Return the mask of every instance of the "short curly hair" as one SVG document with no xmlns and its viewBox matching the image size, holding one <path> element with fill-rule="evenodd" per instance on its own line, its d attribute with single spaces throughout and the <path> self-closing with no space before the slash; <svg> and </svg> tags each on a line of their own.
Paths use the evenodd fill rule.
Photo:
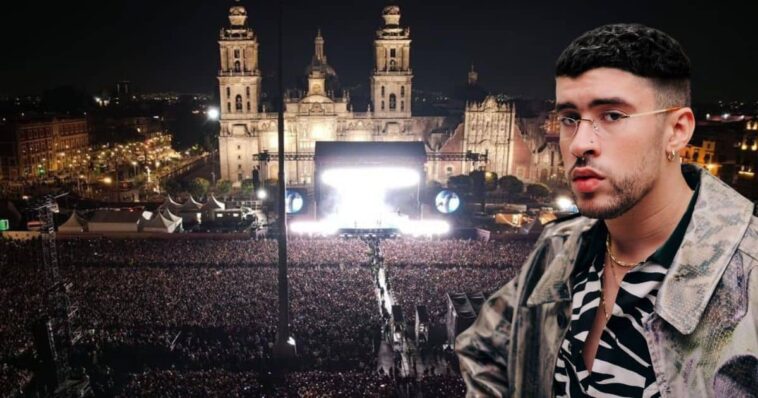
<svg viewBox="0 0 758 398">
<path fill-rule="evenodd" d="M 556 61 L 556 77 L 577 77 L 590 70 L 604 67 L 620 69 L 641 77 L 651 79 L 657 93 L 656 97 L 661 106 L 689 106 L 691 101 L 690 85 L 691 71 L 690 61 L 680 44 L 669 35 L 659 30 L 639 24 L 612 24 L 599 27 L 583 34 L 570 43 Z"/>
</svg>

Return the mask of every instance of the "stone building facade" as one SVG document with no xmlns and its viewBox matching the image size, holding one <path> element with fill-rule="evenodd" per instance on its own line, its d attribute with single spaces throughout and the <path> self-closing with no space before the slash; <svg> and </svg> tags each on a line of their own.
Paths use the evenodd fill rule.
<svg viewBox="0 0 758 398">
<path fill-rule="evenodd" d="M 87 119 L 81 118 L 51 118 L 49 119 L 12 121 L 0 124 L 0 179 L 15 179 L 33 177 L 41 177 L 53 172 L 62 172 L 66 167 L 66 156 L 78 150 L 85 150 L 89 145 L 89 132 Z"/>
<path fill-rule="evenodd" d="M 513 153 L 519 145 L 515 120 L 515 107 L 511 104 L 502 104 L 489 97 L 482 103 L 466 105 L 464 120 L 451 124 L 449 118 L 438 116 L 418 116 L 412 114 L 413 72 L 411 65 L 411 37 L 409 28 L 402 26 L 400 7 L 391 4 L 382 10 L 383 25 L 376 32 L 374 43 L 374 63 L 370 81 L 370 102 L 366 110 L 354 110 L 347 92 L 332 92 L 328 80 L 336 73 L 327 61 L 324 38 L 319 31 L 315 38 L 313 60 L 307 70 L 307 92 L 284 95 L 284 113 L 285 153 L 313 154 L 316 141 L 424 141 L 429 152 L 487 152 L 491 160 L 485 167 L 502 175 L 515 170 L 518 159 Z M 261 72 L 258 67 L 258 38 L 248 23 L 247 10 L 238 3 L 230 8 L 228 26 L 220 30 L 219 44 L 221 61 L 218 77 L 220 101 L 220 128 L 219 145 L 221 177 L 238 184 L 263 165 L 253 157 L 265 151 L 274 152 L 278 150 L 278 115 L 260 106 Z M 445 183 L 452 170 L 457 174 L 470 172 L 475 165 L 458 160 L 427 162 L 427 179 Z M 285 173 L 288 184 L 313 184 L 313 160 L 287 161 Z M 260 172 L 261 178 L 275 178 L 278 173 L 277 162 L 268 162 Z M 429 139 L 440 131 L 447 131 L 440 145 L 433 145 Z"/>
</svg>

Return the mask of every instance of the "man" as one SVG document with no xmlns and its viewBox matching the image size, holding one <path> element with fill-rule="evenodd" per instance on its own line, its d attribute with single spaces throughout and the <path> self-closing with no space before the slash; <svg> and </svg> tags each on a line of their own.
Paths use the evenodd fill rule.
<svg viewBox="0 0 758 398">
<path fill-rule="evenodd" d="M 600 27 L 577 38 L 558 58 L 556 76 L 556 111 L 560 129 L 560 149 L 580 216 L 548 224 L 518 276 L 488 299 L 475 323 L 457 338 L 456 347 L 469 396 L 624 396 L 645 397 L 758 396 L 758 275 L 750 275 L 758 264 L 758 224 L 753 214 L 753 204 L 701 168 L 680 164 L 678 154 L 691 138 L 696 123 L 690 105 L 690 64 L 680 45 L 665 33 L 640 25 L 619 24 Z"/>
</svg>

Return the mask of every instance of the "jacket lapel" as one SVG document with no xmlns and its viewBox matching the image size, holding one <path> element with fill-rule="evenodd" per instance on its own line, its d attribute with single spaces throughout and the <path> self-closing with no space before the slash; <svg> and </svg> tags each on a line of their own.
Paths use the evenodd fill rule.
<svg viewBox="0 0 758 398">
<path fill-rule="evenodd" d="M 734 254 L 751 221 L 753 206 L 751 202 L 737 193 L 721 181 L 704 170 L 698 170 L 701 179 L 699 193 L 693 214 L 682 243 L 674 258 L 672 265 L 658 293 L 655 308 L 656 313 L 683 334 L 689 334 L 694 331 L 723 273 Z M 693 171 L 685 169 L 685 173 Z"/>
<path fill-rule="evenodd" d="M 565 223 L 553 234 L 545 238 L 544 244 L 549 251 L 548 255 L 554 256 L 537 283 L 526 303 L 528 307 L 538 306 L 546 303 L 571 300 L 571 294 L 569 290 L 569 279 L 585 234 L 598 220 L 580 217 Z"/>
</svg>

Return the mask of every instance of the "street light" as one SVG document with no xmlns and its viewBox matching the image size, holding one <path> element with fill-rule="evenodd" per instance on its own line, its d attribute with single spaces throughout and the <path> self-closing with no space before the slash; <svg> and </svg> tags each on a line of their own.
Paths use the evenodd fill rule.
<svg viewBox="0 0 758 398">
<path fill-rule="evenodd" d="M 131 163 L 133 167 L 133 172 L 135 178 L 137 174 L 136 165 L 137 167 L 137 163 L 136 161 L 132 161 Z"/>
<path fill-rule="evenodd" d="M 82 192 L 81 187 L 81 181 L 86 177 L 82 174 L 81 173 L 77 179 L 77 189 L 80 195 L 81 195 Z"/>
<path fill-rule="evenodd" d="M 213 107 L 209 107 L 207 110 L 207 116 L 208 120 L 210 120 L 214 121 L 219 119 L 220 114 L 218 108 Z"/>
</svg>

